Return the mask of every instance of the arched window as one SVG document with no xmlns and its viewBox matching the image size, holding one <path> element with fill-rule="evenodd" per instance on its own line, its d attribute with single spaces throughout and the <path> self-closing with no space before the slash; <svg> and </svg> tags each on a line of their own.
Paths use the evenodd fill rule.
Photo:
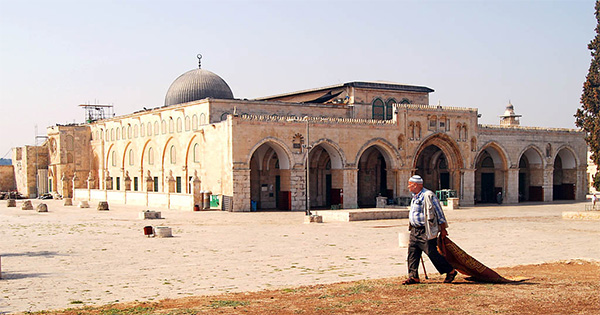
<svg viewBox="0 0 600 315">
<path fill-rule="evenodd" d="M 381 99 L 377 98 L 372 102 L 372 119 L 377 120 L 383 120 L 384 118 L 385 110 L 385 106 L 384 102 Z"/>
<path fill-rule="evenodd" d="M 140 130 L 140 136 L 143 137 L 145 136 L 145 127 L 143 123 L 142 123 L 139 128 Z"/>
<path fill-rule="evenodd" d="M 394 99 L 389 99 L 386 104 L 385 112 L 386 114 L 385 120 L 392 120 L 393 116 L 393 107 L 396 102 L 396 100 Z"/>
<path fill-rule="evenodd" d="M 162 134 L 166 134 L 167 129 L 167 125 L 165 120 L 162 120 L 161 125 L 161 132 Z"/>
<path fill-rule="evenodd" d="M 197 163 L 200 162 L 200 148 L 199 144 L 196 143 L 193 148 L 193 161 Z"/>
<path fill-rule="evenodd" d="M 415 129 L 414 122 L 411 121 L 409 124 L 409 130 L 410 140 L 414 140 L 415 138 Z"/>
<path fill-rule="evenodd" d="M 152 126 L 151 122 L 148 122 L 147 125 L 146 129 L 148 130 L 146 131 L 148 136 L 152 136 Z"/>
<path fill-rule="evenodd" d="M 137 138 L 139 133 L 138 126 L 139 125 L 134 125 L 133 132 L 133 137 L 136 138 Z"/>
<path fill-rule="evenodd" d="M 176 124 L 177 131 L 178 133 L 182 132 L 183 127 L 182 124 L 182 120 L 179 116 L 179 118 L 177 118 L 177 126 Z"/>
<path fill-rule="evenodd" d="M 436 130 L 437 128 L 437 116 L 433 115 L 429 117 L 429 130 Z"/>
<path fill-rule="evenodd" d="M 192 118 L 192 130 L 197 130 L 198 128 L 198 119 L 197 115 L 194 114 Z"/>
<path fill-rule="evenodd" d="M 467 126 L 465 123 L 462 128 L 463 130 L 463 141 L 467 141 L 468 137 Z"/>
<path fill-rule="evenodd" d="M 189 131 L 191 128 L 191 121 L 189 116 L 185 116 L 185 131 Z"/>
<path fill-rule="evenodd" d="M 174 145 L 173 144 L 170 148 L 170 163 L 172 164 L 176 164 L 176 149 Z"/>
<path fill-rule="evenodd" d="M 421 139 L 421 126 L 420 122 L 416 122 L 415 127 L 415 133 L 416 139 Z"/>
<path fill-rule="evenodd" d="M 116 135 L 116 139 L 117 141 L 120 140 L 121 135 L 120 128 L 117 127 L 115 131 Z"/>
<path fill-rule="evenodd" d="M 122 139 L 126 139 L 126 130 L 125 126 L 122 126 L 121 129 L 121 133 Z"/>
<path fill-rule="evenodd" d="M 115 131 L 112 127 L 110 132 L 111 136 L 110 134 L 110 140 L 113 141 L 115 140 Z M 117 133 L 118 135 L 118 130 Z M 108 139 L 108 136 L 107 137 Z"/>
<path fill-rule="evenodd" d="M 174 126 L 174 121 L 171 117 L 171 119 L 169 119 L 169 133 L 173 133 L 175 129 Z"/>
<path fill-rule="evenodd" d="M 111 162 L 113 163 L 111 163 L 113 167 L 116 167 L 117 165 L 117 159 L 116 152 L 114 151 L 112 151 L 111 156 Z"/>
<path fill-rule="evenodd" d="M 134 165 L 134 154 L 132 149 L 130 149 L 129 152 L 129 165 L 132 166 Z"/>
<path fill-rule="evenodd" d="M 230 115 L 230 113 L 226 112 L 222 114 L 221 117 L 221 121 L 222 121 L 226 120 L 228 115 Z"/>
<path fill-rule="evenodd" d="M 199 123 L 200 125 L 204 125 L 207 124 L 206 117 L 207 116 L 203 113 L 200 114 L 200 119 Z"/>
<path fill-rule="evenodd" d="M 130 139 L 132 138 L 132 129 L 130 124 L 127 128 L 127 138 Z"/>
<path fill-rule="evenodd" d="M 160 133 L 159 123 L 160 122 L 156 121 L 154 123 L 154 135 L 159 135 Z"/>
<path fill-rule="evenodd" d="M 457 124 L 458 140 L 458 141 L 462 141 L 463 140 L 462 135 L 462 126 L 461 124 Z"/>
<path fill-rule="evenodd" d="M 148 156 L 147 160 L 149 165 L 154 165 L 154 151 L 152 147 L 151 146 L 148 150 Z"/>
</svg>

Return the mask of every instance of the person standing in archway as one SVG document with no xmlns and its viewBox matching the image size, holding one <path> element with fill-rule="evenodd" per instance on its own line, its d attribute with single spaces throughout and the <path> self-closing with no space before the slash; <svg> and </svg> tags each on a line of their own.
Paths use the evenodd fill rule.
<svg viewBox="0 0 600 315">
<path fill-rule="evenodd" d="M 408 249 L 408 277 L 402 284 L 407 285 L 420 283 L 418 270 L 421 257 L 424 251 L 427 255 L 440 274 L 447 274 L 443 283 L 451 283 L 458 273 L 437 250 L 437 237 L 439 233 L 441 237 L 447 236 L 447 222 L 441 206 L 440 202 L 433 192 L 423 187 L 423 179 L 418 175 L 414 175 L 409 179 L 408 188 L 413 195 L 409 214 L 410 234 Z"/>
</svg>

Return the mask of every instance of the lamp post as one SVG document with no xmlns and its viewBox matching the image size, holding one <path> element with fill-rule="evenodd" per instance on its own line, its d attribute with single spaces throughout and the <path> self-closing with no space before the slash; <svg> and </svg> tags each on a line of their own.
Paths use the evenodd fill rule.
<svg viewBox="0 0 600 315">
<path fill-rule="evenodd" d="M 306 144 L 302 145 L 306 148 L 305 169 L 305 175 L 306 179 L 305 184 L 305 192 L 306 190 L 305 199 L 305 215 L 309 216 L 311 215 L 310 208 L 310 168 L 309 166 L 310 160 L 309 156 L 311 148 L 310 144 L 310 134 L 309 121 L 308 116 L 305 116 L 304 119 L 306 123 Z"/>
</svg>

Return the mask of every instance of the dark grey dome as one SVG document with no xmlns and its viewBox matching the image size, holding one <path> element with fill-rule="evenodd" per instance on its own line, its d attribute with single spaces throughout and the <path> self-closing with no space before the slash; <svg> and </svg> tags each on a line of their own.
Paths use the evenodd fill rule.
<svg viewBox="0 0 600 315">
<path fill-rule="evenodd" d="M 229 86 L 222 78 L 210 71 L 202 69 L 194 69 L 183 74 L 176 79 L 171 85 L 167 92 L 165 99 L 165 106 L 184 103 L 206 98 L 229 99 L 233 99 L 233 94 Z"/>
</svg>

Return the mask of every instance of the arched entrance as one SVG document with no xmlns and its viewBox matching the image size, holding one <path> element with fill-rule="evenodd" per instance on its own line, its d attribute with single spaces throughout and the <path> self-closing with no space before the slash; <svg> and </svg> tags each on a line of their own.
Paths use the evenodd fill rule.
<svg viewBox="0 0 600 315">
<path fill-rule="evenodd" d="M 358 166 L 357 193 L 358 198 L 357 202 L 359 207 L 374 207 L 376 204 L 376 197 L 381 196 L 389 198 L 394 198 L 394 180 L 387 175 L 392 173 L 387 171 L 391 166 L 389 161 L 386 161 L 386 157 L 382 151 L 375 146 L 371 146 L 363 152 L 359 160 Z"/>
<path fill-rule="evenodd" d="M 343 202 L 342 198 L 343 194 L 342 190 L 343 186 L 342 160 L 340 152 L 337 146 L 326 140 L 317 144 L 310 150 L 309 157 L 309 177 L 308 175 L 310 207 L 312 209 L 329 209 L 333 205 L 341 205 Z"/>
<path fill-rule="evenodd" d="M 505 157 L 501 150 L 492 145 L 490 145 L 481 151 L 477 157 L 475 166 L 476 170 L 475 175 L 475 199 L 477 203 L 495 203 L 498 201 L 497 197 L 499 192 L 503 196 L 506 191 L 505 185 L 507 170 L 507 165 Z"/>
<path fill-rule="evenodd" d="M 456 190 L 460 194 L 460 171 L 463 167 L 463 160 L 458 148 L 451 138 L 444 134 L 437 134 L 424 141 L 417 153 L 414 164 L 415 174 L 419 175 L 423 178 L 425 187 L 433 191 L 444 189 Z"/>
<path fill-rule="evenodd" d="M 575 200 L 577 177 L 576 167 L 577 163 L 574 154 L 568 149 L 564 148 L 559 151 L 554 160 L 553 183 L 553 200 Z"/>
<path fill-rule="evenodd" d="M 259 146 L 252 155 L 250 162 L 250 193 L 251 205 L 253 210 L 291 210 L 290 175 L 290 163 L 284 150 L 278 144 L 271 142 L 266 142 Z"/>
<path fill-rule="evenodd" d="M 523 152 L 519 160 L 519 202 L 528 201 L 543 201 L 544 196 L 543 185 L 543 161 L 540 152 L 532 147 Z"/>
</svg>

